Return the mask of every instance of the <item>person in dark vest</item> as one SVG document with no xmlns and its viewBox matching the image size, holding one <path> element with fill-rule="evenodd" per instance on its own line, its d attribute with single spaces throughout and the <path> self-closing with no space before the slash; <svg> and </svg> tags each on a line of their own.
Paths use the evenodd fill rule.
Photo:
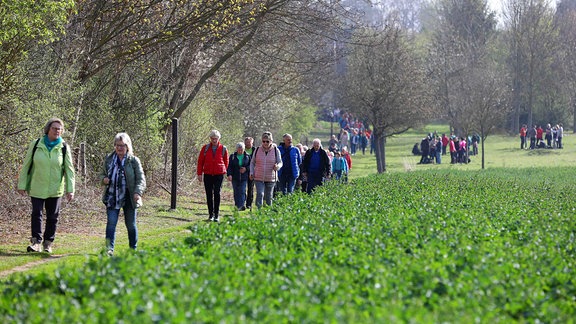
<svg viewBox="0 0 576 324">
<path fill-rule="evenodd" d="M 246 203 L 246 208 L 251 210 L 254 197 L 254 181 L 248 176 L 247 186 Z M 254 150 L 254 145 L 253 147 L 254 139 L 251 137 L 245 137 L 244 141 L 245 147 L 245 151 L 252 159 L 252 157 Z"/>
</svg>

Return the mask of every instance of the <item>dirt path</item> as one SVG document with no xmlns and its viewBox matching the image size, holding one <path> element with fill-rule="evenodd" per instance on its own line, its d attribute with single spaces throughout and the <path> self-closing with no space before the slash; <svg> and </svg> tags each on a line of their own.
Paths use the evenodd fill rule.
<svg viewBox="0 0 576 324">
<path fill-rule="evenodd" d="M 63 254 L 59 255 L 50 255 L 49 257 L 34 261 L 25 264 L 20 266 L 17 266 L 11 269 L 3 271 L 0 272 L 0 278 L 5 278 L 15 273 L 22 272 L 30 270 L 36 266 L 37 266 L 58 260 L 59 259 L 65 257 L 66 257 L 70 254 Z"/>
</svg>

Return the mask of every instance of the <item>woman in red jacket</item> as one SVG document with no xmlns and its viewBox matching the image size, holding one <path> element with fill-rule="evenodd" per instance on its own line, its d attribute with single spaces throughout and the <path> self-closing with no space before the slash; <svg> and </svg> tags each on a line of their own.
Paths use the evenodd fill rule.
<svg viewBox="0 0 576 324">
<path fill-rule="evenodd" d="M 219 142 L 221 135 L 218 130 L 212 130 L 209 136 L 211 142 L 203 146 L 199 154 L 197 165 L 197 175 L 198 181 L 203 182 L 205 187 L 209 217 L 208 221 L 218 222 L 220 202 L 221 198 L 220 194 L 224 177 L 227 171 L 229 161 L 226 147 Z"/>
</svg>

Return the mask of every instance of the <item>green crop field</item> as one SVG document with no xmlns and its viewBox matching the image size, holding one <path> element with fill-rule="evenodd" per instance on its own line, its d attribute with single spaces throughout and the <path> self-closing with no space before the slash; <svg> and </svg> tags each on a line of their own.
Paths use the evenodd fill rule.
<svg viewBox="0 0 576 324">
<path fill-rule="evenodd" d="M 410 155 L 411 147 L 424 133 L 414 132 L 388 141 L 389 173 L 376 175 L 372 156 L 355 156 L 349 184 L 329 183 L 311 196 L 299 193 L 276 200 L 273 207 L 252 212 L 232 213 L 219 224 L 200 222 L 185 213 L 194 214 L 194 209 L 178 211 L 178 217 L 191 219 L 184 231 L 179 227 L 171 239 L 149 245 L 135 253 L 124 252 L 112 258 L 88 253 L 82 262 L 62 263 L 50 270 L 26 272 L 8 277 L 1 284 L 0 323 L 70 322 L 75 323 L 141 322 L 178 323 L 202 322 L 315 323 L 450 323 L 495 322 L 572 323 L 576 317 L 576 206 L 572 148 L 543 152 L 519 151 L 517 138 L 500 136 L 487 141 L 487 170 L 480 170 L 478 161 L 465 165 L 417 165 Z"/>
</svg>

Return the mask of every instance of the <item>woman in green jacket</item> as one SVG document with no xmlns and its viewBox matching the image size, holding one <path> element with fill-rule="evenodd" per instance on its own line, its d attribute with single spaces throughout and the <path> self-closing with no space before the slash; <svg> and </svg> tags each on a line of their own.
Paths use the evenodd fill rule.
<svg viewBox="0 0 576 324">
<path fill-rule="evenodd" d="M 120 209 L 122 208 L 124 213 L 125 224 L 127 228 L 129 241 L 129 247 L 133 249 L 137 249 L 138 235 L 136 223 L 137 210 L 142 204 L 142 195 L 146 187 L 146 180 L 140 160 L 133 153 L 131 138 L 125 133 L 118 133 L 114 139 L 114 143 L 115 151 L 106 157 L 104 165 L 100 177 L 102 184 L 106 186 L 103 195 L 103 202 L 106 206 L 107 210 L 106 241 L 108 255 L 113 255 L 114 249 L 116 225 L 118 221 Z"/>
<path fill-rule="evenodd" d="M 59 216 L 62 197 L 65 193 L 69 202 L 74 198 L 75 182 L 75 174 L 71 154 L 61 137 L 64 130 L 64 124 L 62 120 L 57 118 L 51 118 L 44 127 L 44 136 L 31 142 L 28 147 L 22 168 L 19 175 L 17 189 L 20 194 L 30 196 L 32 204 L 31 225 L 31 244 L 27 247 L 28 252 L 42 252 L 43 248 L 47 253 L 52 253 L 52 244 L 54 240 Z M 42 210 L 46 208 L 46 221 L 44 233 L 42 236 Z"/>
</svg>

